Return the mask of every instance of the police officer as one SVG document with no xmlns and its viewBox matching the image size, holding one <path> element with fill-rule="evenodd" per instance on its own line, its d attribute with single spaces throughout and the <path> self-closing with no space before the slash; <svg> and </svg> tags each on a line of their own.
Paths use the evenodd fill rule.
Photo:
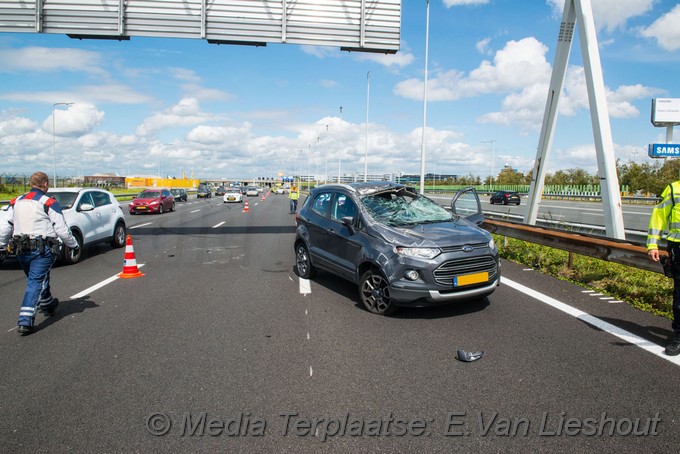
<svg viewBox="0 0 680 454">
<path fill-rule="evenodd" d="M 297 206 L 299 197 L 299 191 L 296 185 L 293 184 L 290 191 L 289 192 L 290 206 L 289 210 L 290 214 L 294 214 L 297 210 Z"/>
<path fill-rule="evenodd" d="M 59 204 L 55 199 L 46 195 L 49 184 L 47 175 L 42 172 L 35 172 L 30 179 L 31 191 L 10 201 L 8 218 L 0 224 L 0 249 L 5 249 L 9 240 L 13 243 L 11 247 L 16 254 L 19 263 L 27 277 L 27 284 L 18 319 L 18 332 L 22 335 L 27 335 L 36 331 L 34 324 L 36 309 L 48 317 L 54 314 L 59 301 L 52 297 L 50 289 L 50 270 L 56 259 L 59 248 L 59 238 L 67 247 L 78 250 L 79 245 L 66 223 Z"/>
<path fill-rule="evenodd" d="M 667 186 L 661 194 L 661 200 L 654 208 L 650 219 L 647 240 L 647 252 L 650 259 L 655 262 L 660 262 L 660 255 L 658 247 L 661 236 L 665 230 L 670 231 L 666 238 L 668 255 L 670 260 L 674 282 L 673 301 L 673 317 L 672 328 L 674 332 L 674 338 L 666 347 L 664 351 L 666 355 L 673 356 L 680 354 L 680 206 L 676 206 L 676 202 L 680 204 L 680 181 L 676 181 Z"/>
</svg>

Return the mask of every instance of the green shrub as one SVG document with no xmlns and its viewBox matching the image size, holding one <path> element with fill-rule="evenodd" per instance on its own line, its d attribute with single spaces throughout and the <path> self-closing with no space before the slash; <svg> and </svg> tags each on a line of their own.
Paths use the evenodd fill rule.
<svg viewBox="0 0 680 454">
<path fill-rule="evenodd" d="M 673 280 L 667 278 L 662 274 L 639 269 L 577 254 L 572 254 L 571 267 L 568 252 L 511 238 L 494 235 L 501 257 L 563 280 L 569 281 L 623 301 L 638 309 L 666 317 L 672 318 L 672 304 Z"/>
</svg>

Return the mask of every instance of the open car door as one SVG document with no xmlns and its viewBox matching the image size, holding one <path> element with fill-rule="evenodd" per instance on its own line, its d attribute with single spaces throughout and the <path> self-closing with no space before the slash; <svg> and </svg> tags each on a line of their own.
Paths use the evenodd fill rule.
<svg viewBox="0 0 680 454">
<path fill-rule="evenodd" d="M 451 207 L 452 213 L 462 217 L 477 225 L 481 225 L 484 221 L 484 216 L 478 194 L 474 187 L 468 187 L 460 190 L 455 194 L 451 202 Z"/>
</svg>

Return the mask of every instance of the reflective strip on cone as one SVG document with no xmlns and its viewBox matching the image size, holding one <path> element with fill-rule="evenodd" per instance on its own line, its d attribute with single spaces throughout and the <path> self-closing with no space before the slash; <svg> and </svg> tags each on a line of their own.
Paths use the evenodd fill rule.
<svg viewBox="0 0 680 454">
<path fill-rule="evenodd" d="M 117 275 L 120 278 L 132 278 L 144 276 L 144 273 L 141 273 L 138 268 L 133 248 L 131 235 L 127 235 L 125 252 L 123 268 L 122 272 Z"/>
</svg>

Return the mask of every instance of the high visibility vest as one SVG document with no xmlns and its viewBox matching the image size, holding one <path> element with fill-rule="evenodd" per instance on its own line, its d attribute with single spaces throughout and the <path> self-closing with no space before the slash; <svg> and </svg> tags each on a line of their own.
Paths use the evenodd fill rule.
<svg viewBox="0 0 680 454">
<path fill-rule="evenodd" d="M 680 242 L 680 181 L 676 181 L 667 186 L 661 194 L 661 200 L 655 207 L 652 212 L 649 223 L 647 242 L 647 250 L 657 249 L 662 235 L 664 231 L 668 230 L 667 241 L 672 242 Z"/>
</svg>

